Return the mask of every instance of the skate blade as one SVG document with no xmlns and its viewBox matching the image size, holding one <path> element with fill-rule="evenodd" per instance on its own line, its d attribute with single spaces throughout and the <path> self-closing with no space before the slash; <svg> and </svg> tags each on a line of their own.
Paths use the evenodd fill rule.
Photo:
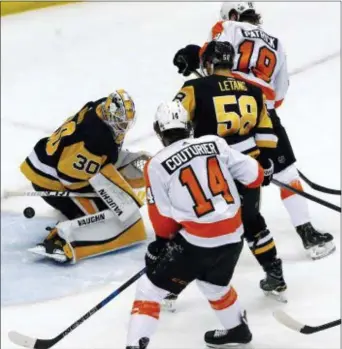
<svg viewBox="0 0 342 349">
<path fill-rule="evenodd" d="M 67 257 L 65 255 L 61 255 L 55 254 L 54 255 L 44 252 L 40 249 L 38 249 L 35 247 L 31 248 L 30 247 L 27 251 L 34 254 L 51 259 L 59 263 L 64 263 L 67 261 Z"/>
<path fill-rule="evenodd" d="M 280 292 L 276 291 L 264 291 L 265 296 L 266 296 L 275 300 L 282 303 L 288 303 L 288 302 L 285 291 Z"/>
<path fill-rule="evenodd" d="M 323 258 L 333 253 L 336 249 L 336 247 L 332 241 L 327 243 L 322 246 L 316 246 L 309 249 L 309 255 L 312 260 L 318 260 Z"/>
</svg>

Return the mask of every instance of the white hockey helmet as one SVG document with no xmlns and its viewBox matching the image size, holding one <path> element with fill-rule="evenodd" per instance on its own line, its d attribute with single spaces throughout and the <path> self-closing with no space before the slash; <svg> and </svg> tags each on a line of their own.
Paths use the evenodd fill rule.
<svg viewBox="0 0 342 349">
<path fill-rule="evenodd" d="M 223 2 L 221 7 L 220 14 L 222 20 L 229 20 L 229 15 L 232 10 L 235 10 L 239 16 L 242 14 L 246 11 L 251 10 L 255 10 L 254 2 Z"/>
<path fill-rule="evenodd" d="M 177 100 L 170 102 L 163 102 L 158 106 L 156 114 L 155 113 L 154 129 L 161 141 L 166 146 L 172 143 L 177 140 L 186 138 L 190 137 L 191 133 L 191 122 L 190 124 L 188 113 L 182 104 L 179 100 Z"/>
<path fill-rule="evenodd" d="M 118 144 L 122 143 L 126 133 L 133 125 L 135 121 L 135 106 L 133 100 L 129 94 L 123 89 L 118 89 L 107 97 L 106 101 L 102 103 L 101 108 L 101 112 L 103 121 L 109 126 L 113 129 L 115 135 L 115 139 Z"/>
</svg>

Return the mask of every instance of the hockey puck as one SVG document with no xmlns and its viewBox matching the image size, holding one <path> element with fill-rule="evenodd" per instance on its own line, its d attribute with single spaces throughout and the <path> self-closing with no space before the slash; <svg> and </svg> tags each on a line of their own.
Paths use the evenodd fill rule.
<svg viewBox="0 0 342 349">
<path fill-rule="evenodd" d="M 35 211 L 32 207 L 28 207 L 24 209 L 23 213 L 26 218 L 30 218 L 34 217 L 35 213 Z"/>
</svg>

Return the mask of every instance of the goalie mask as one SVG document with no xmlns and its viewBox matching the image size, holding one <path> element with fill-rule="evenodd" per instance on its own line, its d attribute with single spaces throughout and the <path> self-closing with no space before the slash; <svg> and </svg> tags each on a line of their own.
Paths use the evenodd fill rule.
<svg viewBox="0 0 342 349">
<path fill-rule="evenodd" d="M 134 123 L 135 119 L 135 106 L 133 101 L 129 94 L 123 89 L 119 89 L 109 95 L 106 100 L 102 105 L 102 118 L 105 123 L 113 129 L 116 143 L 120 144 L 123 142 L 126 132 L 131 128 Z"/>
<path fill-rule="evenodd" d="M 159 139 L 160 139 L 164 146 L 167 146 L 177 141 L 182 139 L 189 138 L 192 134 L 192 130 L 191 123 L 189 119 L 188 113 L 180 101 L 176 100 L 171 102 L 164 102 L 160 104 L 157 110 L 155 117 L 154 125 L 154 129 Z"/>
</svg>

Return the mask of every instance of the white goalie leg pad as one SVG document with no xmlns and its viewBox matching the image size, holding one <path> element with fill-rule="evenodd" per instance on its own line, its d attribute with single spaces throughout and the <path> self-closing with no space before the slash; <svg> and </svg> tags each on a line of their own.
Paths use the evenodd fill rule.
<svg viewBox="0 0 342 349">
<path fill-rule="evenodd" d="M 281 188 L 281 194 L 284 205 L 290 216 L 292 223 L 294 227 L 304 224 L 310 221 L 307 199 L 297 194 L 288 191 L 287 189 Z M 301 189 L 300 179 L 298 171 L 294 165 L 291 165 L 279 173 L 273 175 L 273 177 L 277 180 L 288 185 L 293 186 L 297 189 Z"/>
<path fill-rule="evenodd" d="M 113 183 L 110 179 L 106 178 L 102 173 L 98 173 L 89 180 L 90 183 L 95 190 L 99 196 L 109 208 L 116 216 L 118 220 L 122 222 L 126 222 L 139 208 L 135 200 L 126 192 L 117 185 Z"/>
<path fill-rule="evenodd" d="M 89 215 L 76 219 L 62 222 L 57 224 L 56 228 L 58 229 L 58 235 L 65 240 L 71 246 L 73 242 L 91 242 L 95 243 L 113 239 L 118 236 L 135 223 L 141 218 L 140 212 L 137 208 L 125 222 L 120 221 L 115 213 L 108 209 L 104 211 Z M 76 263 L 76 257 L 74 251 L 73 252 L 74 257 L 72 262 Z M 102 253 L 109 252 L 107 251 Z"/>
</svg>

